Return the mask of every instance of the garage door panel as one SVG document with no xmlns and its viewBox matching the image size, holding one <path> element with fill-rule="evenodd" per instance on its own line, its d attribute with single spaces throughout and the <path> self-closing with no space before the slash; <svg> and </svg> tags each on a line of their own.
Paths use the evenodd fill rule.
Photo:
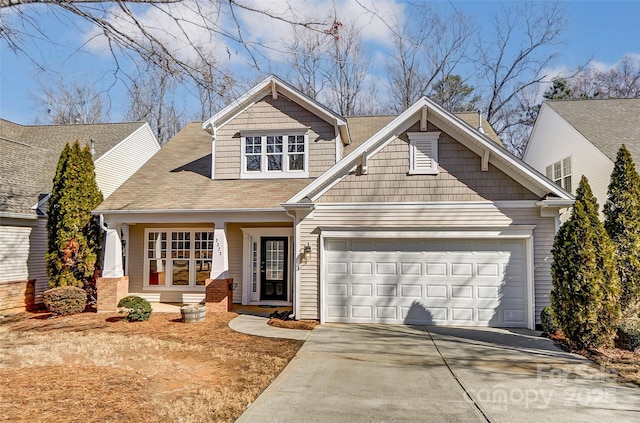
<svg viewBox="0 0 640 423">
<path fill-rule="evenodd" d="M 351 288 L 351 295 L 357 297 L 371 297 L 373 294 L 373 285 L 369 284 L 352 283 Z"/>
<path fill-rule="evenodd" d="M 395 284 L 376 284 L 376 295 L 379 297 L 396 297 L 397 295 L 397 285 Z"/>
<path fill-rule="evenodd" d="M 351 274 L 356 275 L 372 275 L 373 273 L 373 263 L 371 262 L 352 262 L 351 265 Z"/>
<path fill-rule="evenodd" d="M 348 263 L 346 262 L 341 262 L 327 261 L 327 273 L 330 275 L 347 275 L 348 271 Z"/>
<path fill-rule="evenodd" d="M 426 291 L 425 297 L 428 299 L 445 299 L 449 296 L 447 294 L 448 292 L 448 285 L 425 285 Z"/>
<path fill-rule="evenodd" d="M 376 269 L 376 274 L 379 275 L 396 275 L 397 273 L 397 263 L 395 262 L 377 262 L 375 267 Z"/>
<path fill-rule="evenodd" d="M 440 263 L 428 262 L 425 264 L 426 270 L 426 275 L 429 276 L 446 276 L 447 274 L 447 264 L 445 263 Z"/>
<path fill-rule="evenodd" d="M 527 311 L 526 266 L 524 241 L 468 240 L 342 240 L 338 242 L 326 242 L 324 255 L 326 292 L 323 298 L 326 321 L 370 323 L 389 323 L 490 326 L 527 326 Z"/>
<path fill-rule="evenodd" d="M 346 298 L 348 295 L 348 284 L 346 283 L 334 283 L 327 286 L 327 295 L 330 296 L 337 296 Z"/>
<path fill-rule="evenodd" d="M 422 285 L 418 284 L 402 284 L 400 287 L 400 295 L 403 297 L 414 298 L 418 298 L 422 297 Z"/>
</svg>

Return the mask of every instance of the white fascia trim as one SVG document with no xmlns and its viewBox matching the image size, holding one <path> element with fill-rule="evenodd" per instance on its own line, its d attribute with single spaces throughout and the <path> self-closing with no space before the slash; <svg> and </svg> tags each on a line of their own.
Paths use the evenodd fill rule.
<svg viewBox="0 0 640 423">
<path fill-rule="evenodd" d="M 569 199 L 573 196 L 549 180 L 530 166 L 517 158 L 480 133 L 468 126 L 459 119 L 426 97 L 423 97 L 357 148 L 340 162 L 328 170 L 313 182 L 287 201 L 287 203 L 297 202 L 306 197 L 314 198 L 319 195 L 312 195 L 322 188 L 337 183 L 339 179 L 347 174 L 346 169 L 353 166 L 355 162 L 364 151 L 371 151 L 370 155 L 373 156 L 385 143 L 380 144 L 383 140 L 389 142 L 403 123 L 413 117 L 416 121 L 421 116 L 423 107 L 428 106 L 431 113 L 435 115 L 473 139 L 492 152 L 494 157 L 498 157 L 531 178 L 545 189 L 561 198 Z"/>
<path fill-rule="evenodd" d="M 266 213 L 273 212 L 283 213 L 285 209 L 279 208 L 256 208 L 248 209 L 166 209 L 144 210 L 93 210 L 91 214 L 100 215 L 98 214 L 109 215 L 147 214 L 186 214 L 209 213 L 250 213 L 261 212 L 259 213 L 268 212 Z"/>
<path fill-rule="evenodd" d="M 38 216 L 34 214 L 12 213 L 14 212 L 4 212 L 0 211 L 0 218 L 17 219 L 33 220 L 37 220 Z"/>
<path fill-rule="evenodd" d="M 301 93 L 296 89 L 274 75 L 270 75 L 212 117 L 203 122 L 202 128 L 206 130 L 210 126 L 216 125 L 219 128 L 229 121 L 228 115 L 238 108 L 249 102 L 252 104 L 258 100 L 257 95 L 260 98 L 270 94 L 272 89 L 272 83 L 275 83 L 277 90 L 293 101 L 305 108 L 324 120 L 334 125 L 339 127 L 347 125 L 346 120 L 334 112 L 312 99 Z M 246 105 L 243 110 L 247 107 Z"/>
<path fill-rule="evenodd" d="M 427 102 L 432 108 L 439 112 L 439 117 L 450 123 L 472 138 L 479 142 L 493 153 L 512 166 L 520 170 L 550 192 L 556 195 L 560 198 L 571 199 L 572 195 L 558 186 L 525 162 L 517 158 L 507 151 L 485 136 L 468 126 L 460 123 L 462 121 L 456 116 L 448 112 L 435 103 L 428 99 L 423 97 L 423 100 Z M 489 160 L 493 163 L 493 157 Z"/>
<path fill-rule="evenodd" d="M 435 228 L 417 228 L 375 227 L 320 227 L 321 234 L 325 238 L 380 238 L 391 239 L 395 238 L 412 239 L 467 239 L 472 238 L 489 239 L 494 238 L 507 239 L 527 239 L 532 237 L 536 225 L 514 225 L 510 226 L 462 227 L 443 228 L 439 227 Z"/>
<path fill-rule="evenodd" d="M 544 100 L 539 111 L 530 135 L 526 145 L 522 156 L 522 160 L 526 162 L 526 158 L 528 153 L 531 142 L 534 138 L 539 126 L 539 122 L 541 121 L 543 115 L 549 107 Z"/>
<path fill-rule="evenodd" d="M 517 200 L 515 201 L 496 201 L 498 202 L 484 201 L 452 202 L 409 202 L 395 203 L 391 202 L 379 203 L 321 203 L 315 204 L 315 209 L 320 210 L 324 209 L 341 210 L 356 210 L 369 209 L 373 210 L 388 209 L 475 209 L 534 208 L 540 203 L 536 200 Z M 293 208 L 294 204 L 283 204 L 283 207 L 289 208 Z"/>
<path fill-rule="evenodd" d="M 536 206 L 544 208 L 564 208 L 571 207 L 575 204 L 575 199 L 547 199 L 536 202 Z"/>
<path fill-rule="evenodd" d="M 154 140 L 156 148 L 156 152 L 160 150 L 161 147 L 155 136 L 148 123 L 144 122 L 141 126 L 119 142 L 114 146 L 98 158 L 94 160 L 94 164 L 98 164 L 102 160 L 114 151 L 118 149 L 122 144 L 126 142 L 132 137 L 137 134 L 137 133 L 146 129 L 150 137 Z"/>
</svg>

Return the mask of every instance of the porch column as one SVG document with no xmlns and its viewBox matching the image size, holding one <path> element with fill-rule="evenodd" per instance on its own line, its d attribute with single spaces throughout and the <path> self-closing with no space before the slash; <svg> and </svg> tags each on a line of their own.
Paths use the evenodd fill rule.
<svg viewBox="0 0 640 423">
<path fill-rule="evenodd" d="M 212 268 L 210 274 L 210 279 L 227 279 L 229 267 L 228 260 L 228 246 L 226 232 L 226 221 L 214 221 L 214 234 L 213 259 Z"/>
<path fill-rule="evenodd" d="M 118 278 L 124 276 L 124 273 L 122 263 L 122 243 L 121 243 L 119 227 L 115 229 L 102 227 L 106 232 L 104 247 L 103 251 L 104 255 L 102 277 L 107 278 Z"/>
</svg>

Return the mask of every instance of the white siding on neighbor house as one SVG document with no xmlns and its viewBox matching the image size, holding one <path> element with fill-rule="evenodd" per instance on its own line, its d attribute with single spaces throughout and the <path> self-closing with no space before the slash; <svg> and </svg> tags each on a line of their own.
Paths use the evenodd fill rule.
<svg viewBox="0 0 640 423">
<path fill-rule="evenodd" d="M 35 290 L 37 303 L 41 302 L 43 292 L 49 289 L 48 278 L 46 267 L 45 255 L 47 251 L 47 219 L 43 217 L 39 217 L 36 227 L 33 227 L 30 238 L 31 249 L 28 261 L 29 279 L 36 279 Z"/>
<path fill-rule="evenodd" d="M 539 323 L 539 314 L 543 307 L 549 304 L 549 295 L 551 288 L 551 251 L 555 228 L 555 218 L 540 218 L 540 210 L 536 207 L 501 208 L 473 207 L 456 208 L 453 204 L 450 208 L 403 208 L 365 209 L 357 206 L 350 210 L 344 208 L 334 209 L 329 208 L 315 209 L 311 215 L 300 222 L 300 245 L 310 244 L 312 251 L 310 259 L 300 265 L 299 280 L 299 301 L 300 319 L 319 319 L 319 277 L 318 257 L 320 234 L 319 227 L 367 227 L 376 229 L 409 227 L 417 230 L 432 229 L 444 229 L 485 228 L 493 226 L 526 225 L 536 225 L 533 233 L 534 279 L 536 323 Z"/>
<path fill-rule="evenodd" d="M 15 226 L 3 225 L 0 226 L 0 245 L 2 245 L 0 252 L 0 283 L 12 281 L 25 280 L 29 278 L 28 266 L 27 263 L 29 256 L 29 239 L 32 229 L 30 226 L 17 226 L 17 222 Z"/>
<path fill-rule="evenodd" d="M 97 184 L 105 199 L 109 196 L 132 175 L 156 153 L 160 147 L 147 123 L 145 124 L 105 154 L 96 160 L 95 166 L 96 178 Z"/>
<path fill-rule="evenodd" d="M 602 206 L 606 200 L 608 186 L 611 172 L 613 168 L 613 162 L 573 127 L 548 106 L 543 105 L 535 127 L 522 160 L 546 175 L 546 167 L 571 155 L 572 169 L 572 194 L 574 194 L 582 175 L 586 176 L 602 211 Z"/>
</svg>

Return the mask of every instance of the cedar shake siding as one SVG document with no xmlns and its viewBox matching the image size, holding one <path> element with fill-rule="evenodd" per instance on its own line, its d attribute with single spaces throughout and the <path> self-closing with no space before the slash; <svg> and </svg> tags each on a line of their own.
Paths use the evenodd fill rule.
<svg viewBox="0 0 640 423">
<path fill-rule="evenodd" d="M 474 201 L 535 200 L 539 198 L 490 163 L 488 171 L 481 171 L 481 157 L 459 143 L 446 133 L 442 132 L 438 141 L 438 155 L 439 173 L 435 175 L 407 175 L 409 168 L 409 141 L 406 132 L 386 146 L 379 152 L 368 159 L 368 174 L 364 175 L 349 174 L 316 201 L 322 203 L 385 202 L 461 201 Z M 408 132 L 416 132 L 420 129 L 415 124 Z M 441 131 L 430 124 L 429 131 Z"/>
<path fill-rule="evenodd" d="M 299 128 L 304 129 L 309 128 L 309 177 L 316 177 L 320 175 L 335 163 L 336 156 L 335 131 L 333 126 L 280 94 L 276 100 L 268 95 L 235 117 L 228 123 L 218 130 L 215 145 L 215 179 L 239 179 L 241 166 L 241 137 L 242 131 L 251 130 L 283 130 Z"/>
</svg>

